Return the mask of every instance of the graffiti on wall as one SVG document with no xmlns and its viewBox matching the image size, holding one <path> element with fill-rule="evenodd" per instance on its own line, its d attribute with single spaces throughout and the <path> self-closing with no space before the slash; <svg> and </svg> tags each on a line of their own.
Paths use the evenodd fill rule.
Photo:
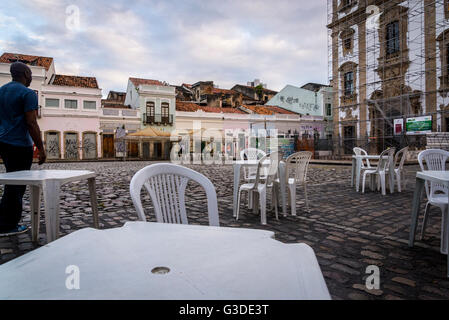
<svg viewBox="0 0 449 320">
<path fill-rule="evenodd" d="M 311 103 L 301 103 L 299 102 L 299 98 L 295 98 L 291 96 L 280 96 L 279 98 L 282 103 L 286 103 L 291 105 L 294 104 L 298 104 L 300 108 L 311 112 L 313 111 L 317 111 L 319 110 L 319 106 L 317 104 Z"/>
<path fill-rule="evenodd" d="M 83 155 L 85 159 L 95 159 L 96 157 L 96 134 L 94 133 L 86 133 L 85 135 L 84 133 L 83 144 Z"/>
<path fill-rule="evenodd" d="M 78 159 L 78 147 L 77 134 L 73 133 L 67 133 L 65 136 L 65 143 L 64 141 L 65 149 L 65 158 L 68 159 Z"/>
<path fill-rule="evenodd" d="M 59 135 L 58 133 L 46 133 L 46 148 L 47 158 L 50 159 L 58 159 L 60 156 Z"/>
</svg>

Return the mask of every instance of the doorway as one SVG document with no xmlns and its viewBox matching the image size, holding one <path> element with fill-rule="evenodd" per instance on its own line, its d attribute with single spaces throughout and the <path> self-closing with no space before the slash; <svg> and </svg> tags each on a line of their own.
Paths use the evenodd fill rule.
<svg viewBox="0 0 449 320">
<path fill-rule="evenodd" d="M 112 134 L 103 134 L 103 158 L 114 158 L 115 154 L 114 145 L 114 135 Z"/>
<path fill-rule="evenodd" d="M 154 152 L 153 157 L 156 159 L 161 159 L 162 157 L 162 143 L 160 142 L 155 142 L 154 145 Z"/>
<path fill-rule="evenodd" d="M 150 143 L 148 142 L 143 142 L 142 145 L 142 152 L 143 158 L 147 160 L 150 159 Z"/>
<path fill-rule="evenodd" d="M 343 140 L 344 138 L 343 144 L 344 150 L 344 154 L 351 154 L 353 153 L 353 149 L 355 146 L 355 126 L 345 126 L 343 131 Z"/>
</svg>

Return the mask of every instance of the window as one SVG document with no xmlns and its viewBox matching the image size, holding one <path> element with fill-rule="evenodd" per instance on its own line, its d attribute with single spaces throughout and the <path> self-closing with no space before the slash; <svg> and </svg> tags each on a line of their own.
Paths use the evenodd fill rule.
<svg viewBox="0 0 449 320">
<path fill-rule="evenodd" d="M 72 109 L 77 109 L 77 100 L 65 100 L 65 108 Z"/>
<path fill-rule="evenodd" d="M 386 25 L 386 53 L 388 54 L 392 54 L 397 52 L 400 50 L 399 43 L 399 21 L 395 21 Z"/>
<path fill-rule="evenodd" d="M 94 101 L 83 101 L 83 107 L 84 109 L 88 109 L 95 110 L 96 108 L 96 102 Z"/>
<path fill-rule="evenodd" d="M 169 104 L 165 102 L 161 104 L 161 111 L 162 123 L 169 123 Z"/>
<path fill-rule="evenodd" d="M 344 39 L 344 47 L 346 50 L 350 50 L 352 46 L 352 40 L 351 38 L 348 38 Z"/>
<path fill-rule="evenodd" d="M 344 92 L 345 96 L 347 96 L 352 95 L 354 90 L 353 79 L 353 72 L 348 72 L 344 74 Z"/>
<path fill-rule="evenodd" d="M 155 112 L 155 103 L 151 101 L 147 101 L 146 104 L 146 123 L 152 123 L 154 122 Z"/>
<path fill-rule="evenodd" d="M 59 99 L 46 98 L 45 101 L 45 106 L 49 108 L 59 108 Z"/>
<path fill-rule="evenodd" d="M 332 116 L 332 105 L 330 104 L 326 104 L 326 116 Z"/>
</svg>

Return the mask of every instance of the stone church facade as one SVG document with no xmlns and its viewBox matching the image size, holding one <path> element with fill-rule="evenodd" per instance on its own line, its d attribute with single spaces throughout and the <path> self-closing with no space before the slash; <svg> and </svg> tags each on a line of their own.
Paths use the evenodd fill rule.
<svg viewBox="0 0 449 320">
<path fill-rule="evenodd" d="M 403 1 L 391 0 L 387 1 L 365 0 L 328 0 L 328 15 L 330 74 L 333 83 L 334 125 L 334 137 L 340 137 L 335 151 L 340 154 L 352 154 L 352 147 L 359 146 L 373 152 L 378 153 L 390 146 L 398 148 L 408 145 L 417 150 L 425 147 L 422 135 L 408 135 L 405 131 L 405 124 L 408 118 L 423 116 L 432 116 L 432 132 L 449 131 L 449 40 L 449 4 L 447 0 L 413 0 Z M 399 132 L 395 125 L 401 118 L 404 126 Z"/>
</svg>

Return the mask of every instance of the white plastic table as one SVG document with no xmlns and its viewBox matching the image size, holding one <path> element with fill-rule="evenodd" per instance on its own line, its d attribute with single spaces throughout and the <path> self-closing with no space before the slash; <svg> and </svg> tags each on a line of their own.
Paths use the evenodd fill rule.
<svg viewBox="0 0 449 320">
<path fill-rule="evenodd" d="M 32 241 L 36 242 L 38 240 L 40 211 L 40 192 L 42 188 L 44 201 L 47 242 L 50 242 L 58 238 L 59 230 L 59 212 L 60 190 L 61 185 L 71 182 L 87 179 L 89 188 L 91 202 L 95 228 L 99 228 L 95 179 L 96 173 L 91 171 L 79 170 L 31 170 L 27 171 L 19 171 L 0 174 L 0 184 L 13 185 L 30 185 L 31 189 L 31 197 L 30 201 L 32 228 Z"/>
<path fill-rule="evenodd" d="M 378 160 L 380 159 L 380 155 L 352 155 L 352 160 L 351 183 L 351 187 L 353 187 L 354 183 L 354 176 L 356 179 L 356 191 L 359 192 L 362 163 L 363 159 L 374 160 Z M 390 174 L 389 177 L 389 182 L 390 192 L 393 193 L 394 191 L 394 174 Z M 389 172 L 394 173 L 394 161 L 390 161 L 389 168 Z M 385 156 L 386 159 L 389 156 Z"/>
<path fill-rule="evenodd" d="M 233 216 L 236 217 L 238 199 L 238 195 L 241 173 L 241 167 L 257 167 L 259 162 L 258 160 L 238 160 L 233 163 L 234 174 L 233 199 Z M 279 162 L 278 174 L 280 182 L 281 194 L 281 200 L 282 204 L 283 214 L 285 217 L 287 214 L 286 186 L 285 176 L 286 177 L 285 171 L 286 169 L 286 165 L 284 161 Z M 266 160 L 263 165 L 269 166 L 270 162 L 269 160 Z"/>
<path fill-rule="evenodd" d="M 421 171 L 416 173 L 416 184 L 413 198 L 411 216 L 411 224 L 409 236 L 409 246 L 413 248 L 419 213 L 420 202 L 424 187 L 426 181 L 440 184 L 445 185 L 449 188 L 449 171 Z M 447 254 L 448 250 L 449 223 L 449 219 L 447 210 L 443 215 L 442 222 L 442 229 L 441 236 L 443 240 L 441 242 L 441 247 L 440 249 L 441 253 Z M 449 278 L 449 255 L 447 255 L 447 275 Z M 449 202 L 449 194 L 448 196 L 448 204 Z"/>
<path fill-rule="evenodd" d="M 100 230 L 88 228 L 77 231 L 0 266 L 0 299 L 137 299 L 188 300 L 224 300 L 331 299 L 313 249 L 305 244 L 284 244 L 273 239 L 273 232 L 253 229 L 232 228 L 139 222 L 129 222 L 120 228 Z M 79 272 L 79 289 L 67 290 L 66 281 L 74 272 L 65 273 L 67 266 L 76 266 Z M 156 268 L 169 271 L 163 274 L 151 272 Z"/>
</svg>

